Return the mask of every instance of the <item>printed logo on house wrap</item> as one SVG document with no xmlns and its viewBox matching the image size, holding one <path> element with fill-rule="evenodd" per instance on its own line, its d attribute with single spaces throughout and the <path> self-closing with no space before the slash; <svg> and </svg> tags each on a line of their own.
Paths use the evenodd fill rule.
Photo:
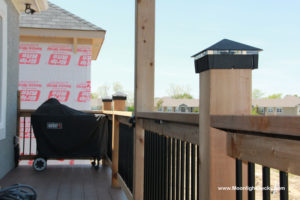
<svg viewBox="0 0 300 200">
<path fill-rule="evenodd" d="M 91 81 L 88 81 L 81 83 L 76 86 L 78 88 L 82 91 L 79 92 L 77 99 L 77 102 L 86 102 L 90 101 L 91 91 Z"/>
<path fill-rule="evenodd" d="M 84 55 L 80 56 L 78 64 L 78 66 L 86 67 L 91 65 L 91 56 L 89 55 Z"/>
<path fill-rule="evenodd" d="M 39 64 L 41 55 L 40 53 L 20 53 L 19 56 L 19 64 L 25 64 L 29 65 L 27 64 L 35 65 Z"/>
<path fill-rule="evenodd" d="M 21 81 L 19 84 L 21 98 L 21 101 L 38 101 L 40 96 L 40 89 L 42 86 L 39 82 L 35 81 Z"/>
<path fill-rule="evenodd" d="M 60 66 L 61 65 L 68 66 L 71 58 L 71 55 L 63 54 L 51 54 L 48 62 L 49 65 L 56 65 Z"/>
<path fill-rule="evenodd" d="M 85 81 L 90 81 L 92 45 L 82 45 L 78 44 L 76 53 L 74 53 L 73 44 L 67 44 L 33 43 L 21 42 L 19 47 L 20 59 L 20 63 L 19 78 L 20 85 L 19 90 L 24 90 L 21 105 L 22 109 L 35 109 L 48 99 L 51 98 L 55 98 L 64 104 L 73 108 L 81 110 L 86 110 L 90 109 L 90 84 Z M 43 87 L 22 87 L 22 81 L 28 82 L 32 80 L 37 81 Z"/>
<path fill-rule="evenodd" d="M 70 90 L 71 86 L 68 82 L 51 82 L 47 84 L 48 89 L 49 88 L 52 88 L 49 93 L 48 98 L 48 99 L 53 98 L 55 98 L 61 102 L 67 102 L 69 98 L 70 94 Z"/>
</svg>

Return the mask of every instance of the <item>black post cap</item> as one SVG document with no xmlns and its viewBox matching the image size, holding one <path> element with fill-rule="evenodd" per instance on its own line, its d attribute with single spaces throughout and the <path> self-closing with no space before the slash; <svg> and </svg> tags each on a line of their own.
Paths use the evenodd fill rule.
<svg viewBox="0 0 300 200">
<path fill-rule="evenodd" d="M 200 73 L 209 69 L 254 69 L 258 68 L 258 53 L 263 50 L 261 49 L 240 43 L 228 39 L 224 39 L 219 42 L 211 46 L 192 56 L 195 60 L 195 69 L 196 73 Z"/>
<path fill-rule="evenodd" d="M 112 98 L 108 96 L 102 98 L 102 102 L 112 102 Z"/>
<path fill-rule="evenodd" d="M 124 93 L 120 92 L 116 92 L 116 93 L 112 95 L 112 99 L 115 100 L 126 100 L 127 99 L 127 95 Z"/>
</svg>

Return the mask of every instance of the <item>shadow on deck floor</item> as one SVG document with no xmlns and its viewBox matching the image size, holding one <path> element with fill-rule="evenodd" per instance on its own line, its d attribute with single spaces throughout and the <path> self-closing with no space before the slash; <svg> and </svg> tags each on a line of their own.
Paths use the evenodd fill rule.
<svg viewBox="0 0 300 200">
<path fill-rule="evenodd" d="M 13 170 L 0 180 L 0 186 L 5 187 L 16 183 L 27 184 L 33 186 L 37 192 L 38 196 L 37 200 L 110 200 L 127 200 L 127 199 L 124 193 L 121 189 L 117 189 L 111 188 L 111 168 L 102 165 L 98 170 L 93 169 L 90 165 L 48 165 L 47 169 L 42 172 L 37 172 L 33 170 L 31 166 L 20 166 Z"/>
</svg>

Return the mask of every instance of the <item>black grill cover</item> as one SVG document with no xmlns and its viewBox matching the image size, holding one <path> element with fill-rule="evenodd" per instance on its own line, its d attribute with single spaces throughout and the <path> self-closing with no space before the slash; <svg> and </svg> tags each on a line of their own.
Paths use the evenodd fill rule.
<svg viewBox="0 0 300 200">
<path fill-rule="evenodd" d="M 99 115 L 89 114 L 75 110 L 67 106 L 62 104 L 56 99 L 49 99 L 40 106 L 31 116 L 31 121 L 37 143 L 38 156 L 49 158 L 100 158 L 106 154 L 108 131 L 108 121 L 105 115 Z"/>
</svg>

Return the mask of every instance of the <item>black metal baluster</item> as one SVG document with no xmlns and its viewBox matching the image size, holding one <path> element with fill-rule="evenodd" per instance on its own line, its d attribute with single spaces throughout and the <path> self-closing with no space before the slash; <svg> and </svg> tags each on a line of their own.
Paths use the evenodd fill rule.
<svg viewBox="0 0 300 200">
<path fill-rule="evenodd" d="M 197 164 L 198 162 L 197 167 L 197 199 L 200 200 L 200 192 L 199 188 L 200 184 L 200 173 L 199 175 L 200 171 L 199 173 L 200 163 L 200 152 L 199 145 L 196 146 L 198 146 L 197 151 Z"/>
<path fill-rule="evenodd" d="M 23 122 L 23 155 L 25 155 L 25 131 L 26 121 L 26 117 L 23 117 L 24 121 Z"/>
<path fill-rule="evenodd" d="M 270 168 L 266 167 L 263 167 L 262 172 L 263 170 L 263 200 L 270 200 Z"/>
<path fill-rule="evenodd" d="M 176 200 L 176 139 L 173 138 L 173 142 L 172 147 L 173 145 L 172 158 L 172 199 L 175 200 Z"/>
<path fill-rule="evenodd" d="M 162 161 L 161 159 L 162 167 L 162 190 L 161 199 L 164 200 L 166 197 L 166 178 L 167 180 L 166 171 L 166 158 L 167 160 L 166 154 L 167 150 L 166 152 L 166 137 L 164 136 L 162 136 Z"/>
<path fill-rule="evenodd" d="M 189 200 L 190 198 L 190 143 L 187 143 L 186 146 L 186 192 L 185 190 L 186 196 L 186 200 Z"/>
<path fill-rule="evenodd" d="M 29 135 L 30 139 L 29 138 L 30 142 L 29 140 L 30 143 L 29 146 L 30 144 L 29 149 L 29 155 L 33 154 L 31 153 L 32 151 L 31 152 L 32 146 L 32 128 L 30 123 L 30 131 L 29 129 L 30 137 Z"/>
<path fill-rule="evenodd" d="M 180 178 L 181 174 L 180 171 L 181 173 L 180 166 L 181 158 L 180 154 L 181 156 L 181 151 L 180 149 L 181 145 L 181 141 L 179 140 L 177 140 L 177 145 L 176 149 L 177 147 L 176 163 L 176 199 L 179 200 L 180 198 L 180 186 L 181 182 Z"/>
<path fill-rule="evenodd" d="M 195 170 L 196 170 L 195 167 L 195 144 L 191 144 L 191 199 L 194 200 L 195 200 L 196 193 L 195 190 L 195 175 L 196 177 Z"/>
<path fill-rule="evenodd" d="M 236 160 L 236 188 L 237 186 L 236 191 L 236 200 L 242 200 L 242 190 L 239 190 L 240 187 L 242 187 L 242 161 L 237 159 Z"/>
<path fill-rule="evenodd" d="M 153 153 L 153 135 L 150 131 L 149 133 L 149 141 L 150 149 L 149 153 L 150 157 L 149 170 L 149 183 L 150 181 L 149 188 L 149 200 L 154 199 L 154 181 L 153 183 L 154 178 L 153 171 L 154 173 L 153 168 L 153 158 L 154 160 Z"/>
<path fill-rule="evenodd" d="M 182 141 L 181 144 L 181 179 L 180 198 L 181 199 L 183 200 L 184 198 L 185 182 L 185 153 L 186 149 L 185 149 L 186 147 L 185 146 L 186 142 Z"/>
<path fill-rule="evenodd" d="M 248 193 L 248 200 L 255 200 L 255 188 L 254 190 L 255 186 L 255 165 L 256 164 L 248 162 L 248 184 L 249 188 Z"/>
<path fill-rule="evenodd" d="M 158 198 L 159 200 L 161 199 L 162 189 L 162 166 L 163 168 L 161 160 L 162 154 L 162 140 L 160 135 L 157 136 L 158 140 L 158 160 L 157 164 L 158 170 L 158 184 L 157 182 L 158 188 Z"/>
<path fill-rule="evenodd" d="M 280 200 L 288 200 L 289 198 L 288 183 L 288 173 L 280 171 Z"/>
<path fill-rule="evenodd" d="M 157 173 L 158 175 L 157 170 L 157 138 L 156 136 L 158 135 L 154 134 L 153 133 L 154 137 L 154 157 L 153 161 L 154 165 L 154 175 L 153 173 L 154 177 L 154 199 L 157 199 L 157 192 L 158 194 L 157 187 L 157 176 L 158 178 Z"/>
<path fill-rule="evenodd" d="M 170 200 L 172 197 L 172 170 L 172 139 L 170 138 L 168 138 L 168 192 L 167 190 L 168 195 L 167 200 Z"/>
<path fill-rule="evenodd" d="M 145 157 L 144 164 L 144 200 L 148 200 L 148 176 L 149 178 L 148 173 L 148 163 L 149 159 L 148 154 L 148 131 L 145 131 L 145 136 L 144 157 Z"/>
</svg>

